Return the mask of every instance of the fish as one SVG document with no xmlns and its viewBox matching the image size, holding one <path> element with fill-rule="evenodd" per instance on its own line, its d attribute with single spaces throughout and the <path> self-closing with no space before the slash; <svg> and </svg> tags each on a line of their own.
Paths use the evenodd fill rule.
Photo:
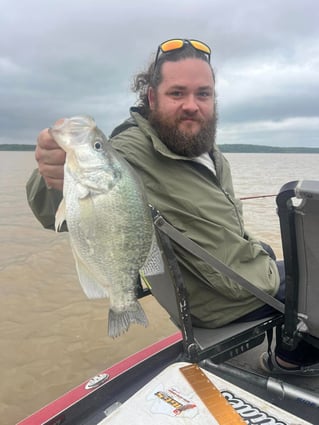
<svg viewBox="0 0 319 425">
<path fill-rule="evenodd" d="M 63 198 L 56 212 L 55 225 L 57 232 L 61 229 L 62 224 L 66 221 L 77 272 L 80 283 L 85 294 L 89 299 L 102 298 L 109 298 L 108 335 L 113 338 L 117 337 L 126 332 L 132 323 L 147 326 L 148 320 L 136 294 L 139 273 L 156 274 L 163 272 L 163 265 L 154 230 L 154 225 L 142 182 L 134 169 L 113 147 L 91 116 L 80 115 L 58 121 L 48 130 L 52 137 L 66 153 L 64 173 Z"/>
</svg>

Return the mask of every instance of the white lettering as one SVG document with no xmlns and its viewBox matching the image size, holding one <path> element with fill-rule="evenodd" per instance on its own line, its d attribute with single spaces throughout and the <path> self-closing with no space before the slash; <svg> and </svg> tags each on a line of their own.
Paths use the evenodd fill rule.
<svg viewBox="0 0 319 425">
<path fill-rule="evenodd" d="M 275 418 L 267 414 L 267 412 L 262 411 L 259 409 L 234 396 L 232 393 L 225 391 L 221 392 L 225 398 L 240 415 L 245 421 L 249 425 L 287 425 L 285 422 L 279 421 Z"/>
</svg>

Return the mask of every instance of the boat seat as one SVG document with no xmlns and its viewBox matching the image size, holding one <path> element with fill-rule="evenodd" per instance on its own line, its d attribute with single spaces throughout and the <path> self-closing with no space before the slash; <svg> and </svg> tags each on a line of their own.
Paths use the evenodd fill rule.
<svg viewBox="0 0 319 425">
<path fill-rule="evenodd" d="M 319 293 L 319 181 L 309 180 L 289 182 L 281 188 L 277 197 L 278 214 L 280 222 L 281 233 L 286 279 L 286 300 L 285 317 L 283 329 L 283 340 L 287 347 L 294 348 L 301 337 L 319 348 L 319 311 L 318 307 Z"/>
<path fill-rule="evenodd" d="M 319 266 L 319 181 L 304 180 L 286 183 L 280 190 L 276 198 L 280 223 L 286 279 L 286 286 L 285 305 L 281 313 L 275 314 L 271 317 L 257 321 L 241 323 L 233 323 L 217 329 L 204 329 L 193 326 L 186 288 L 183 279 L 172 245 L 170 238 L 163 230 L 163 224 L 167 223 L 158 211 L 153 210 L 154 223 L 165 266 L 163 274 L 155 276 L 147 276 L 146 280 L 153 294 L 158 301 L 169 313 L 173 321 L 182 331 L 186 357 L 191 361 L 198 361 L 209 357 L 216 363 L 224 361 L 254 347 L 262 342 L 266 331 L 274 327 L 281 331 L 281 338 L 287 349 L 294 349 L 301 338 L 319 348 L 319 310 L 317 306 L 319 298 L 319 286 L 318 282 Z M 143 289 L 146 295 L 148 290 Z"/>
<path fill-rule="evenodd" d="M 256 346 L 262 343 L 264 339 L 266 331 L 282 323 L 283 319 L 283 315 L 279 313 L 267 318 L 255 321 L 229 324 L 225 326 L 215 329 L 206 329 L 193 326 L 188 299 L 187 291 L 183 279 L 172 245 L 170 238 L 162 231 L 162 225 L 165 221 L 158 211 L 154 215 L 155 227 L 164 264 L 164 271 L 162 274 L 142 277 L 144 281 L 150 289 L 153 295 L 169 314 L 172 320 L 182 331 L 184 347 L 185 359 L 192 362 L 197 362 L 204 359 L 210 358 L 216 363 L 223 362 Z"/>
</svg>

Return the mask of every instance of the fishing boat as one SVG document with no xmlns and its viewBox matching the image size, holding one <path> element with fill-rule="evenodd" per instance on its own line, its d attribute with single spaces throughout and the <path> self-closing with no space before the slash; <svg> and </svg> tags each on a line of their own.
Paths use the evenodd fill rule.
<svg viewBox="0 0 319 425">
<path fill-rule="evenodd" d="M 172 335 L 144 349 L 101 372 L 20 422 L 18 425 L 58 425 L 82 424 L 117 425 L 125 423 L 140 424 L 225 424 L 302 425 L 319 423 L 319 377 L 291 376 L 269 376 L 258 367 L 258 358 L 271 342 L 272 329 L 282 329 L 286 345 L 293 347 L 298 339 L 303 338 L 317 347 L 319 335 L 319 312 L 315 305 L 319 299 L 319 287 L 315 281 L 319 274 L 318 247 L 319 181 L 298 181 L 285 184 L 277 196 L 277 200 L 287 281 L 286 304 L 277 303 L 258 293 L 254 294 L 274 306 L 278 312 L 271 316 L 254 322 L 235 323 L 216 329 L 204 329 L 193 326 L 185 287 L 174 252 L 174 243 L 179 244 L 223 273 L 234 279 L 248 290 L 254 290 L 246 280 L 203 250 L 171 226 L 158 211 L 152 209 L 155 227 L 165 266 L 163 274 L 155 276 L 142 276 L 138 297 L 153 296 L 169 313 L 178 330 Z"/>
</svg>

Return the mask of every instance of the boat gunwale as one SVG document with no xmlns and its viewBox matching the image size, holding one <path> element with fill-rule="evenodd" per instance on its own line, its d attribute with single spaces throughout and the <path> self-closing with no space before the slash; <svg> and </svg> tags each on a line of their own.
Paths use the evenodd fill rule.
<svg viewBox="0 0 319 425">
<path fill-rule="evenodd" d="M 94 375 L 107 374 L 109 378 L 102 382 L 98 387 L 86 388 L 87 384 L 92 378 L 91 377 L 85 381 L 46 405 L 27 417 L 18 422 L 16 425 L 33 425 L 37 424 L 48 425 L 58 425 L 66 420 L 65 412 L 73 406 L 81 402 L 85 399 L 107 387 L 113 381 L 127 373 L 131 370 L 146 362 L 151 363 L 153 358 L 163 353 L 176 346 L 176 351 L 181 354 L 182 352 L 182 336 L 180 331 L 177 332 L 154 343 L 129 356 L 106 369 Z M 167 365 L 165 364 L 163 368 Z"/>
</svg>

